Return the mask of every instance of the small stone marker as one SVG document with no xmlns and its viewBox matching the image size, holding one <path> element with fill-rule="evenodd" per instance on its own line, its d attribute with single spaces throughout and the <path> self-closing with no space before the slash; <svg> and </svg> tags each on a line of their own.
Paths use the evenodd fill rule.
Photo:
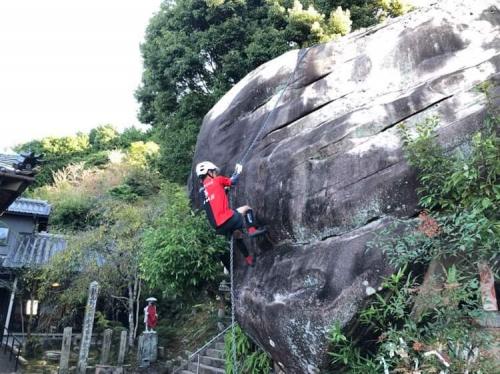
<svg viewBox="0 0 500 374">
<path fill-rule="evenodd" d="M 165 359 L 165 347 L 161 346 L 158 346 L 158 357 L 161 359 Z"/>
<path fill-rule="evenodd" d="M 103 338 L 102 348 L 101 355 L 100 364 L 105 365 L 109 363 L 109 357 L 111 345 L 112 331 L 111 329 L 107 329 L 104 331 Z"/>
<path fill-rule="evenodd" d="M 60 360 L 59 367 L 59 374 L 69 374 L 69 362 L 71 345 L 72 331 L 72 327 L 66 327 L 63 332 L 63 336 L 62 343 Z"/>
<path fill-rule="evenodd" d="M 122 365 L 124 362 L 127 346 L 127 332 L 125 329 L 123 332 L 122 330 L 120 337 L 120 341 L 118 357 L 117 363 L 118 365 Z"/>
<path fill-rule="evenodd" d="M 137 361 L 142 368 L 142 361 L 144 345 L 144 333 L 140 335 L 138 340 L 137 357 Z"/>
<path fill-rule="evenodd" d="M 93 324 L 94 322 L 95 310 L 97 299 L 99 287 L 98 282 L 92 281 L 90 285 L 83 326 L 82 329 L 82 336 L 80 348 L 79 359 L 76 372 L 79 374 L 86 374 L 87 362 L 88 356 L 92 335 Z"/>
</svg>

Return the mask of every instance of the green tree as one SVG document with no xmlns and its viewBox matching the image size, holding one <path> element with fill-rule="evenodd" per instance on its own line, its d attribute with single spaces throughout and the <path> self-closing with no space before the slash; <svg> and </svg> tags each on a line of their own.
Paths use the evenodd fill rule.
<svg viewBox="0 0 500 374">
<path fill-rule="evenodd" d="M 269 19 L 270 8 L 266 2 L 261 0 L 249 2 L 234 0 L 210 2 L 202 0 L 181 0 L 175 3 L 164 2 L 160 11 L 151 21 L 146 33 L 146 41 L 141 47 L 145 68 L 141 85 L 137 91 L 136 96 L 141 106 L 139 117 L 142 122 L 152 125 L 162 146 L 160 164 L 164 170 L 168 170 L 167 177 L 171 180 L 184 183 L 188 174 L 196 137 L 203 117 L 216 100 L 247 73 L 265 61 L 282 53 L 291 47 L 283 36 L 283 25 L 277 27 Z"/>
<path fill-rule="evenodd" d="M 140 254 L 142 250 L 142 234 L 155 215 L 150 210 L 156 211 L 154 205 L 146 204 L 143 199 L 133 204 L 122 204 L 119 200 L 107 199 L 98 201 L 103 219 L 99 227 L 73 233 L 67 237 L 69 248 L 53 257 L 49 265 L 41 271 L 39 277 L 39 293 L 46 303 L 53 306 L 51 313 L 57 318 L 64 315 L 64 310 L 74 310 L 70 315 L 60 321 L 66 323 L 75 319 L 84 306 L 88 284 L 95 279 L 100 282 L 100 297 L 108 301 L 105 305 L 112 311 L 124 311 L 128 318 L 129 346 L 133 346 L 139 323 L 140 300 L 143 283 L 139 267 Z M 54 293 L 50 286 L 55 282 L 61 283 L 61 289 Z"/>
<path fill-rule="evenodd" d="M 119 148 L 125 148 L 129 147 L 131 143 L 139 141 L 148 141 L 150 137 L 150 133 L 147 131 L 143 131 L 135 127 L 131 126 L 123 130 L 123 132 L 119 136 L 119 140 L 118 138 L 117 144 Z"/>
<path fill-rule="evenodd" d="M 331 31 L 335 34 L 344 35 L 348 34 L 351 30 L 352 22 L 350 16 L 350 10 L 343 10 L 340 6 L 336 10 L 331 13 L 328 23 Z"/>
<path fill-rule="evenodd" d="M 110 124 L 106 124 L 97 127 L 91 130 L 88 137 L 90 145 L 95 149 L 98 150 L 110 149 L 115 148 L 119 139 L 119 135 L 116 129 Z"/>
<path fill-rule="evenodd" d="M 88 135 L 80 133 L 75 136 L 53 137 L 48 137 L 44 138 L 41 142 L 43 151 L 51 155 L 65 155 L 79 153 L 84 152 L 88 150 L 90 145 Z"/>
<path fill-rule="evenodd" d="M 145 142 L 141 141 L 133 142 L 130 145 L 127 156 L 127 161 L 132 165 L 140 167 L 146 167 L 149 161 L 154 159 L 159 154 L 159 148 L 158 144 L 152 141 Z"/>
<path fill-rule="evenodd" d="M 292 48 L 303 47 L 326 41 L 347 33 L 352 29 L 372 25 L 379 20 L 378 14 L 383 4 L 378 2 L 357 0 L 331 1 L 321 0 L 314 2 L 307 0 L 180 0 L 175 2 L 165 1 L 160 10 L 151 20 L 146 32 L 145 42 L 141 47 L 144 63 L 142 82 L 135 95 L 140 105 L 139 120 L 152 126 L 155 139 L 161 146 L 159 165 L 169 180 L 184 184 L 189 174 L 195 142 L 203 117 L 219 98 L 253 69 Z M 392 7 L 393 0 L 384 14 L 391 15 L 398 13 Z"/>
</svg>

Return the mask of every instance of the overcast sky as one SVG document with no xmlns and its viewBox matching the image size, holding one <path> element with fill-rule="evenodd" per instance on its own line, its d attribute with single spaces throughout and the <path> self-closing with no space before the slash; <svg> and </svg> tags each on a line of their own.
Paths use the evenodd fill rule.
<svg viewBox="0 0 500 374">
<path fill-rule="evenodd" d="M 144 36 L 145 29 L 151 16 L 159 10 L 162 0 L 0 0 L 0 152 L 5 152 L 13 145 L 49 135 L 67 135 L 82 131 L 86 132 L 97 125 L 111 123 L 119 129 L 139 124 L 136 115 L 138 107 L 134 97 L 134 92 L 140 82 L 142 71 L 142 61 L 139 48 Z"/>
</svg>

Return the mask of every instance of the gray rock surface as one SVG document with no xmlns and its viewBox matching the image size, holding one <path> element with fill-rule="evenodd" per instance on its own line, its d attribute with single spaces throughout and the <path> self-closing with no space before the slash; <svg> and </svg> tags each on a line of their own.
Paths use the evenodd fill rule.
<svg viewBox="0 0 500 374">
<path fill-rule="evenodd" d="M 349 323 L 372 290 L 378 287 L 381 277 L 391 272 L 381 253 L 366 250 L 366 246 L 376 232 L 395 219 L 409 219 L 418 212 L 415 173 L 404 160 L 397 125 L 405 121 L 410 127 L 435 114 L 441 118 L 439 129 L 440 141 L 449 148 L 466 144 L 469 135 L 481 126 L 486 112 L 486 96 L 476 89 L 477 84 L 489 80 L 497 86 L 500 81 L 500 13 L 498 0 L 444 0 L 368 30 L 351 34 L 337 41 L 310 48 L 301 60 L 303 51 L 291 51 L 263 65 L 248 75 L 223 97 L 205 117 L 196 148 L 194 163 L 207 159 L 219 165 L 226 174 L 230 174 L 264 124 L 264 128 L 250 152 L 234 199 L 237 206 L 247 203 L 254 207 L 260 221 L 270 229 L 270 239 L 259 239 L 253 250 L 259 254 L 256 268 L 247 268 L 240 257 L 236 257 L 237 317 L 242 327 L 289 373 L 314 373 L 324 367 L 328 359 L 326 334 L 334 322 Z M 294 78 L 273 111 L 282 89 L 296 67 Z M 193 179 L 191 189 L 197 191 L 197 182 Z"/>
</svg>

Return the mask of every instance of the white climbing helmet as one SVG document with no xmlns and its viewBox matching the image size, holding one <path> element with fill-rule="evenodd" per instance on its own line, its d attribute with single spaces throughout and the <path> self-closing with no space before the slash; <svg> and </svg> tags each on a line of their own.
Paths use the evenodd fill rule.
<svg viewBox="0 0 500 374">
<path fill-rule="evenodd" d="M 204 176 L 205 175 L 211 170 L 218 170 L 218 168 L 216 165 L 209 161 L 205 161 L 198 163 L 196 166 L 196 173 L 198 177 Z"/>
</svg>

